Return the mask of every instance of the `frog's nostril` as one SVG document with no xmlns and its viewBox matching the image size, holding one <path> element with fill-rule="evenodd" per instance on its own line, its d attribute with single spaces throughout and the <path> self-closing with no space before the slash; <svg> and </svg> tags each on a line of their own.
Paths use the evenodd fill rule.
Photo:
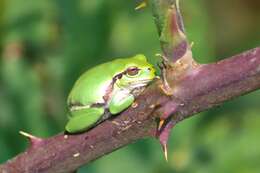
<svg viewBox="0 0 260 173">
<path fill-rule="evenodd" d="M 148 68 L 149 71 L 151 71 L 151 68 Z"/>
</svg>

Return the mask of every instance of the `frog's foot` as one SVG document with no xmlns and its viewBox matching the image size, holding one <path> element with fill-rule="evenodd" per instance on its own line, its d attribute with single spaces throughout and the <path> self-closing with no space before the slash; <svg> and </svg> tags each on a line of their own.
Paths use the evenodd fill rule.
<svg viewBox="0 0 260 173">
<path fill-rule="evenodd" d="M 135 9 L 135 10 L 139 10 L 145 8 L 147 5 L 147 0 L 142 0 L 144 1 L 140 3 Z"/>
</svg>

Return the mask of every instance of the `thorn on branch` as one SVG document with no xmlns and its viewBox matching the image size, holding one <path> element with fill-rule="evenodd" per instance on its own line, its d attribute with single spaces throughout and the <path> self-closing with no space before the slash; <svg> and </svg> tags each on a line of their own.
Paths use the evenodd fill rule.
<svg viewBox="0 0 260 173">
<path fill-rule="evenodd" d="M 171 119 L 170 121 L 166 121 L 164 122 L 165 126 L 161 128 L 164 128 L 162 129 L 161 129 L 157 137 L 159 140 L 160 144 L 161 144 L 164 155 L 166 161 L 168 161 L 168 150 L 167 145 L 168 147 L 168 141 L 171 130 L 174 126 L 174 123 Z"/>
<path fill-rule="evenodd" d="M 44 139 L 37 137 L 23 131 L 19 131 L 19 133 L 23 136 L 24 136 L 29 140 L 30 144 L 31 147 L 35 147 L 39 146 L 44 143 Z"/>
</svg>

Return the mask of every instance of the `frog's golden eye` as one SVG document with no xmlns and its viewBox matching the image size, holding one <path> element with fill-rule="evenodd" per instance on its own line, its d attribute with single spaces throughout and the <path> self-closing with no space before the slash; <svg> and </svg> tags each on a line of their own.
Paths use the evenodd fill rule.
<svg viewBox="0 0 260 173">
<path fill-rule="evenodd" d="M 139 69 L 136 67 L 129 67 L 126 71 L 127 75 L 132 76 L 136 76 L 138 73 L 140 69 Z"/>
</svg>

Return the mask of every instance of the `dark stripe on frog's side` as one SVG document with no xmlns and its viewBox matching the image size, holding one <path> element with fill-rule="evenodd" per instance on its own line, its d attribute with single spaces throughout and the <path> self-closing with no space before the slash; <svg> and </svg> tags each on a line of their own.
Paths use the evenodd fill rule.
<svg viewBox="0 0 260 173">
<path fill-rule="evenodd" d="M 122 72 L 114 76 L 111 83 L 109 85 L 106 91 L 106 93 L 103 97 L 103 98 L 106 104 L 108 102 L 111 96 L 110 94 L 111 94 L 114 88 L 114 84 L 118 81 L 117 80 L 122 78 L 122 76 L 127 72 L 125 71 L 123 72 Z"/>
<path fill-rule="evenodd" d="M 118 81 L 117 80 L 121 79 L 123 76 L 124 75 L 128 74 L 127 73 L 127 68 L 126 70 L 114 76 L 111 83 L 110 84 L 107 90 L 105 96 L 104 94 L 103 98 L 105 102 L 109 101 L 110 97 L 111 97 L 110 95 L 112 92 L 114 88 L 114 84 Z M 139 68 L 138 70 L 140 70 Z"/>
</svg>

